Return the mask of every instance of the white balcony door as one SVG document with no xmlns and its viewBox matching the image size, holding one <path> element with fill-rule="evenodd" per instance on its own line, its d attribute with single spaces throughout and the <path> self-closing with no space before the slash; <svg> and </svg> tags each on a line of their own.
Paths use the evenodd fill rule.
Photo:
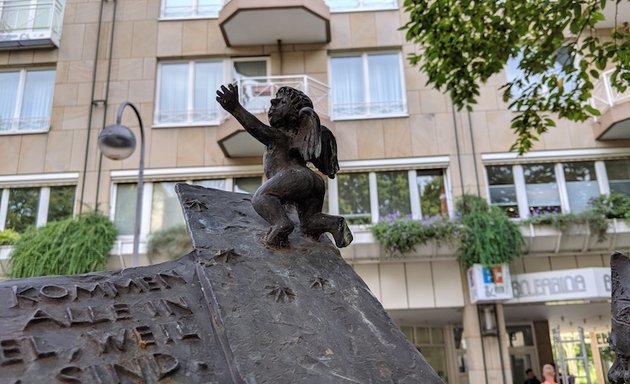
<svg viewBox="0 0 630 384">
<path fill-rule="evenodd" d="M 268 61 L 263 58 L 249 58 L 245 59 L 235 59 L 233 62 L 233 78 L 241 84 L 241 90 L 240 90 L 242 102 L 246 109 L 255 112 L 261 112 L 268 108 L 271 98 L 275 92 L 272 85 L 267 83 L 266 77 L 268 76 Z"/>
</svg>

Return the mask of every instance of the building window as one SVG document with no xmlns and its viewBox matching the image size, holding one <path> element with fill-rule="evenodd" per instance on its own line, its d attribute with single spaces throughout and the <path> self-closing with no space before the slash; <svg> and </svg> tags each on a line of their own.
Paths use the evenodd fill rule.
<svg viewBox="0 0 630 384">
<path fill-rule="evenodd" d="M 582 212 L 590 207 L 589 201 L 600 194 L 595 168 L 594 162 L 575 162 L 571 163 L 563 163 L 563 167 L 569 205 L 571 212 L 576 213 Z"/>
<path fill-rule="evenodd" d="M 75 193 L 75 186 L 57 186 L 53 187 L 30 187 L 5 189 L 0 191 L 0 207 L 7 207 L 4 209 L 0 208 L 0 230 L 5 229 L 10 229 L 21 233 L 31 226 L 40 226 L 46 223 L 65 219 L 71 217 L 74 209 Z"/>
<path fill-rule="evenodd" d="M 368 173 L 353 173 L 349 174 L 339 174 L 337 178 L 339 205 L 339 213 L 345 217 L 350 224 L 367 224 L 371 222 L 371 214 L 370 193 Z"/>
<path fill-rule="evenodd" d="M 535 215 L 549 213 L 558 213 L 562 211 L 561 206 L 560 197 L 557 184 L 554 164 L 531 164 L 523 166 L 523 172 L 526 186 L 525 187 L 529 210 L 530 214 Z"/>
<path fill-rule="evenodd" d="M 48 69 L 31 69 L 33 70 L 0 71 L 0 115 L 0 133 L 19 132 L 48 131 L 49 127 L 55 78 L 55 71 Z"/>
<path fill-rule="evenodd" d="M 369 53 L 371 54 L 335 56 L 331 57 L 332 110 L 333 118 L 360 118 L 392 116 L 406 113 L 406 109 L 401 71 L 401 59 L 399 53 Z"/>
<path fill-rule="evenodd" d="M 372 10 L 380 10 L 397 9 L 397 0 L 327 0 L 327 4 L 332 12 L 345 12 L 349 11 Z"/>
<path fill-rule="evenodd" d="M 224 81 L 223 61 L 189 61 L 191 62 L 160 63 L 158 74 L 158 88 L 156 105 L 155 122 L 159 125 L 193 125 L 218 124 L 221 116 L 219 106 L 215 99 L 216 95 L 216 90 Z"/>
<path fill-rule="evenodd" d="M 188 183 L 205 187 L 236 192 L 253 194 L 262 182 L 262 177 L 249 177 L 221 179 L 181 180 L 175 181 L 153 182 L 149 181 L 145 183 L 143 199 L 143 206 L 146 211 L 142 211 L 141 224 L 141 234 L 146 235 L 162 230 L 185 224 L 181 205 L 175 191 L 175 185 L 179 183 Z M 113 203 L 113 221 L 117 228 L 119 235 L 134 235 L 137 194 L 137 183 L 117 183 L 115 199 Z"/>
<path fill-rule="evenodd" d="M 486 170 L 488 178 L 488 183 L 490 203 L 499 207 L 504 210 L 507 215 L 512 218 L 519 218 L 519 213 L 516 190 L 513 174 L 512 166 L 504 165 L 498 166 L 490 166 L 486 167 Z"/>
<path fill-rule="evenodd" d="M 444 174 L 443 170 L 405 170 L 399 171 L 366 172 L 339 174 L 336 179 L 337 211 L 331 213 L 343 215 L 350 224 L 368 224 L 377 222 L 384 219 L 402 216 L 407 216 L 417 219 L 448 214 L 448 210 Z"/>
<path fill-rule="evenodd" d="M 444 382 L 448 382 L 448 365 L 444 333 L 444 329 L 436 327 L 420 327 L 400 326 L 401 330 L 405 335 L 416 347 L 422 354 L 429 364 Z"/>
<path fill-rule="evenodd" d="M 622 160 L 613 160 L 605 161 L 605 167 L 609 183 L 610 191 L 624 194 L 630 196 L 630 159 L 624 159 Z"/>
<path fill-rule="evenodd" d="M 217 17 L 223 6 L 224 0 L 162 0 L 162 7 L 161 18 L 204 18 Z"/>
</svg>

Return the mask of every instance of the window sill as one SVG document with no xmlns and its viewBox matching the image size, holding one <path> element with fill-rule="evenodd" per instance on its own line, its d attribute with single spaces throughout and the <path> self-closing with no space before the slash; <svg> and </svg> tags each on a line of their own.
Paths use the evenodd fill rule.
<svg viewBox="0 0 630 384">
<path fill-rule="evenodd" d="M 189 123 L 156 123 L 152 124 L 152 128 L 158 129 L 177 128 L 192 128 L 207 127 L 218 126 L 222 123 L 219 121 L 212 122 Z"/>
<path fill-rule="evenodd" d="M 22 131 L 18 131 L 20 130 L 14 131 L 0 131 L 0 136 L 19 135 L 37 134 L 41 134 L 48 133 L 50 129 L 45 129 L 47 130 L 42 130 Z"/>
<path fill-rule="evenodd" d="M 214 19 L 218 19 L 218 13 L 217 15 L 207 16 L 186 16 L 168 17 L 160 16 L 158 19 L 159 23 L 161 21 L 169 22 L 167 21 L 178 21 L 195 20 Z"/>
<path fill-rule="evenodd" d="M 383 119 L 404 118 L 408 118 L 409 114 L 406 112 L 402 112 L 397 114 L 379 115 L 367 116 L 354 116 L 332 117 L 331 120 L 333 121 L 343 121 L 366 120 Z"/>
</svg>

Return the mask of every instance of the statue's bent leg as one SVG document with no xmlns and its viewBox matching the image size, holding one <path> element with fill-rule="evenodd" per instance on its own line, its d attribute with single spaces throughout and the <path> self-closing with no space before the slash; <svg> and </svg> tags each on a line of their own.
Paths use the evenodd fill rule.
<svg viewBox="0 0 630 384">
<path fill-rule="evenodd" d="M 265 239 L 267 244 L 274 247 L 286 247 L 288 244 L 288 236 L 294 230 L 294 225 L 288 216 L 283 206 L 283 195 L 282 182 L 274 177 L 265 182 L 255 193 L 252 200 L 252 204 L 256 212 L 263 218 L 272 225 Z"/>
<path fill-rule="evenodd" d="M 308 235 L 317 238 L 323 233 L 328 232 L 332 234 L 336 244 L 340 248 L 348 246 L 352 241 L 353 237 L 344 218 L 339 216 L 328 215 L 321 212 L 323 204 L 325 189 L 324 183 L 318 175 L 313 175 L 316 179 L 311 197 L 296 203 L 302 231 Z"/>
</svg>

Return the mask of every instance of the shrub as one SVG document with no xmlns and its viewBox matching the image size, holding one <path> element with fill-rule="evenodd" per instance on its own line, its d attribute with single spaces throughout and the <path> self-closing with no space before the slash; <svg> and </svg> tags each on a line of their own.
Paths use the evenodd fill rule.
<svg viewBox="0 0 630 384">
<path fill-rule="evenodd" d="M 4 246 L 13 245 L 18 241 L 20 237 L 19 233 L 13 230 L 9 229 L 5 229 L 5 230 L 0 231 L 0 246 Z"/>
<path fill-rule="evenodd" d="M 108 218 L 98 213 L 89 213 L 77 217 L 49 223 L 39 228 L 30 227 L 15 244 L 10 260 L 10 277 L 17 278 L 52 275 L 69 275 L 90 272 L 104 269 L 112 247 L 117 235 L 117 230 Z"/>
<path fill-rule="evenodd" d="M 461 215 L 461 232 L 458 256 L 461 263 L 467 266 L 478 263 L 488 266 L 497 264 L 508 263 L 522 254 L 523 238 L 518 226 L 500 208 L 491 206 L 482 198 L 466 194 L 458 203 L 458 210 Z"/>
<path fill-rule="evenodd" d="M 147 248 L 147 255 L 150 261 L 157 259 L 173 259 L 187 254 L 192 251 L 192 244 L 191 239 L 187 231 L 186 227 L 182 225 L 169 228 L 158 231 L 152 234 L 149 240 Z"/>
<path fill-rule="evenodd" d="M 458 230 L 456 224 L 448 219 L 440 216 L 434 216 L 421 221 L 403 217 L 397 214 L 388 215 L 386 219 L 372 226 L 371 230 L 374 236 L 384 249 L 392 256 L 395 254 L 403 254 L 411 252 L 416 246 L 424 244 L 431 240 L 435 240 L 439 242 L 446 241 L 452 241 L 456 236 Z"/>
</svg>

